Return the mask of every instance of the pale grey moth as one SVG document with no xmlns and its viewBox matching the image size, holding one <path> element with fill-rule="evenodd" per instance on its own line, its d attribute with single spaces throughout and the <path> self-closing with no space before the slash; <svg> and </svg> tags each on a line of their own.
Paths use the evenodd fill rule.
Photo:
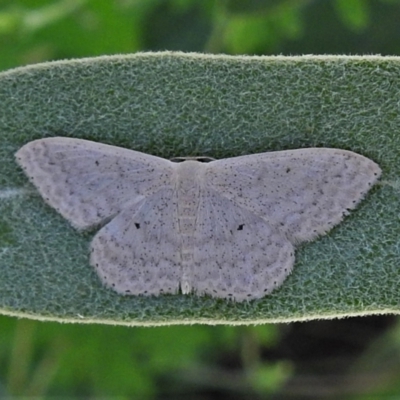
<svg viewBox="0 0 400 400">
<path fill-rule="evenodd" d="M 85 230 L 103 225 L 92 241 L 90 262 L 105 285 L 124 295 L 158 295 L 162 293 L 193 293 L 240 301 L 261 298 L 279 286 L 292 270 L 295 258 L 294 246 L 326 233 L 356 206 L 380 176 L 381 170 L 377 164 L 364 156 L 345 150 L 325 148 L 312 148 L 254 154 L 202 163 L 192 159 L 179 163 L 131 150 L 79 139 L 57 137 L 37 140 L 24 145 L 16 154 L 17 161 L 48 204 L 53 207 L 77 229 Z"/>
</svg>

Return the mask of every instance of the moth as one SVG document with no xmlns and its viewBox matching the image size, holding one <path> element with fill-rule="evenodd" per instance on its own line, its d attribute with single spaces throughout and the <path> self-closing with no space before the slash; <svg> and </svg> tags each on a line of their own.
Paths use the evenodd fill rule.
<svg viewBox="0 0 400 400">
<path fill-rule="evenodd" d="M 26 144 L 16 154 L 16 160 L 47 203 L 56 210 L 78 230 L 101 228 L 91 241 L 90 262 L 105 285 L 124 295 L 159 295 L 163 293 L 190 293 L 240 301 L 262 298 L 280 285 L 292 270 L 295 259 L 295 246 L 324 234 L 340 222 L 364 197 L 381 175 L 381 170 L 375 162 L 361 155 L 346 150 L 327 148 L 311 148 L 263 153 L 224 159 L 203 163 L 191 158 L 178 163 L 140 152 L 80 139 L 56 137 L 36 140 Z"/>
</svg>

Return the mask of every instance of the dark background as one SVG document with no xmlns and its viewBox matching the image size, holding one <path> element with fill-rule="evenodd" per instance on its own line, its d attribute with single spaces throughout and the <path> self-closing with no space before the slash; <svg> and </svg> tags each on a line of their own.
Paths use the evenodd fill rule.
<svg viewBox="0 0 400 400">
<path fill-rule="evenodd" d="M 115 398 L 122 399 L 145 398 L 235 399 L 280 398 L 313 399 L 326 398 L 351 399 L 400 398 L 400 324 L 394 315 L 249 327 L 207 326 L 181 326 L 158 328 L 132 328 L 95 325 L 66 325 L 0 317 L 0 398 L 27 396 L 74 398 Z M 153 50 L 176 50 L 215 53 L 262 55 L 277 54 L 291 55 L 314 54 L 367 54 L 400 55 L 400 0 L 58 0 L 28 0 L 10 1 L 0 0 L 0 70 L 44 61 Z"/>
</svg>

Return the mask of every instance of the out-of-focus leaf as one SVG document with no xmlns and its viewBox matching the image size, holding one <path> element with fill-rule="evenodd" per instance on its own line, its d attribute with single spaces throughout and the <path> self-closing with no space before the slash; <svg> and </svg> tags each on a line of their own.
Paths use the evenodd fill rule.
<svg viewBox="0 0 400 400">
<path fill-rule="evenodd" d="M 234 14 L 229 16 L 224 33 L 224 45 L 227 52 L 234 54 L 252 53 L 259 54 L 272 52 L 284 37 L 292 39 L 298 38 L 302 31 L 302 21 L 299 8 L 288 5 L 287 6 L 277 7 L 269 13 L 251 14 Z"/>
<path fill-rule="evenodd" d="M 367 27 L 369 20 L 369 7 L 368 0 L 336 0 L 334 3 L 338 14 L 341 19 L 345 25 L 352 29 L 356 31 L 361 31 Z"/>
</svg>

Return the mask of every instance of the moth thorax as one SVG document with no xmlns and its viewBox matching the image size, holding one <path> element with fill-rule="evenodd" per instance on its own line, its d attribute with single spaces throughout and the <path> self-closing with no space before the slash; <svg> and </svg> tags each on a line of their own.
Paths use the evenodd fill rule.
<svg viewBox="0 0 400 400">
<path fill-rule="evenodd" d="M 206 164 L 199 163 L 198 161 L 188 160 L 180 164 L 177 170 L 178 178 L 178 190 L 181 195 L 197 195 L 197 193 L 201 188 L 203 183 L 205 168 Z"/>
</svg>

